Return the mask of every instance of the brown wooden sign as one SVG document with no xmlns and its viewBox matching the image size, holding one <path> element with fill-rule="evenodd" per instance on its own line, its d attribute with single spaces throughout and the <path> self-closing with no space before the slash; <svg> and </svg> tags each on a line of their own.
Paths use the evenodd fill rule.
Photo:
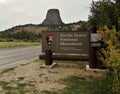
<svg viewBox="0 0 120 94">
<path fill-rule="evenodd" d="M 61 31 L 51 32 L 53 31 L 49 32 L 51 31 L 47 32 L 49 31 L 44 31 L 42 34 L 42 52 L 45 52 L 46 50 L 50 50 L 54 53 L 66 53 L 81 54 L 89 54 L 89 33 L 87 32 L 80 32 L 72 31 L 68 31 L 62 32 L 64 31 L 59 32 Z"/>
</svg>

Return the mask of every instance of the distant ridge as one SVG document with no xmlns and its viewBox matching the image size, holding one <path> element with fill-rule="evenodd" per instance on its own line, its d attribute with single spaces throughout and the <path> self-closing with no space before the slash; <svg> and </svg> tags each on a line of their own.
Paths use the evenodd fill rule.
<svg viewBox="0 0 120 94">
<path fill-rule="evenodd" d="M 79 21 L 77 22 L 71 23 L 59 25 L 52 25 L 38 24 L 32 24 L 18 25 L 5 30 L 1 32 L 0 33 L 0 34 L 5 33 L 9 34 L 8 33 L 10 34 L 20 32 L 24 32 L 22 31 L 27 32 L 38 33 L 42 33 L 42 31 L 50 30 L 52 26 L 53 27 L 58 28 L 56 27 L 60 28 L 59 27 L 67 28 L 71 28 L 72 26 L 74 31 L 74 26 L 77 26 L 75 25 L 80 26 L 86 22 L 84 21 Z"/>
<path fill-rule="evenodd" d="M 63 23 L 61 19 L 60 14 L 58 9 L 52 9 L 48 10 L 45 20 L 40 24 L 28 24 L 15 26 L 6 30 L 5 30 L 1 32 L 0 33 L 0 38 L 5 38 L 3 37 L 8 38 L 9 38 L 11 37 L 9 36 L 14 36 L 12 37 L 11 38 L 15 39 L 13 38 L 19 38 L 17 37 L 24 36 L 26 34 L 28 35 L 26 36 L 31 36 L 35 35 L 35 36 L 39 35 L 44 31 L 74 31 L 79 30 L 83 28 L 84 30 L 85 25 L 83 25 L 87 22 L 83 21 L 81 21 L 65 24 Z"/>
</svg>

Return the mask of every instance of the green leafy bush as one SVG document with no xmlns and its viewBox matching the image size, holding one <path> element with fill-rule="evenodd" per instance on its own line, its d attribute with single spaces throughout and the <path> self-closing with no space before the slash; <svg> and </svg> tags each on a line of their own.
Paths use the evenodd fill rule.
<svg viewBox="0 0 120 94">
<path fill-rule="evenodd" d="M 100 28 L 97 32 L 102 36 L 104 44 L 102 45 L 107 45 L 106 47 L 102 47 L 102 48 L 97 54 L 100 58 L 100 59 L 110 71 L 109 71 L 111 75 L 110 77 L 111 81 L 112 87 L 115 93 L 116 92 L 118 94 L 120 94 L 120 50 L 118 46 L 119 44 L 120 46 L 119 42 L 117 34 L 118 36 L 118 33 L 114 28 L 111 30 L 108 29 L 106 25 L 104 28 Z"/>
</svg>

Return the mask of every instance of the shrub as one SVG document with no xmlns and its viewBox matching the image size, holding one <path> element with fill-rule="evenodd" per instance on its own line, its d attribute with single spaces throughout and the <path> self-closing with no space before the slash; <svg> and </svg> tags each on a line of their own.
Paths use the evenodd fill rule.
<svg viewBox="0 0 120 94">
<path fill-rule="evenodd" d="M 102 36 L 104 44 L 108 45 L 106 47 L 102 47 L 101 49 L 97 54 L 100 58 L 100 59 L 110 71 L 109 71 L 111 75 L 110 77 L 112 86 L 112 88 L 114 91 L 115 92 L 118 94 L 120 94 L 120 88 L 119 90 L 120 84 L 120 50 L 118 46 L 119 44 L 120 46 L 118 38 L 117 34 L 118 35 L 115 29 L 114 28 L 111 30 L 108 29 L 106 25 L 104 28 L 100 28 L 97 32 Z"/>
</svg>

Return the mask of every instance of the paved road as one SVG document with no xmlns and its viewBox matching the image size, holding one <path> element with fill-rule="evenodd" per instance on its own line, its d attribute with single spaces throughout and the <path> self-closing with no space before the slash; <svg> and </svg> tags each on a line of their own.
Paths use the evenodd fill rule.
<svg viewBox="0 0 120 94">
<path fill-rule="evenodd" d="M 16 48 L 0 50 L 0 66 L 6 65 L 12 63 L 22 60 L 29 59 L 29 58 L 38 57 L 41 52 L 41 46 L 32 46 L 34 47 L 30 47 Z"/>
</svg>

